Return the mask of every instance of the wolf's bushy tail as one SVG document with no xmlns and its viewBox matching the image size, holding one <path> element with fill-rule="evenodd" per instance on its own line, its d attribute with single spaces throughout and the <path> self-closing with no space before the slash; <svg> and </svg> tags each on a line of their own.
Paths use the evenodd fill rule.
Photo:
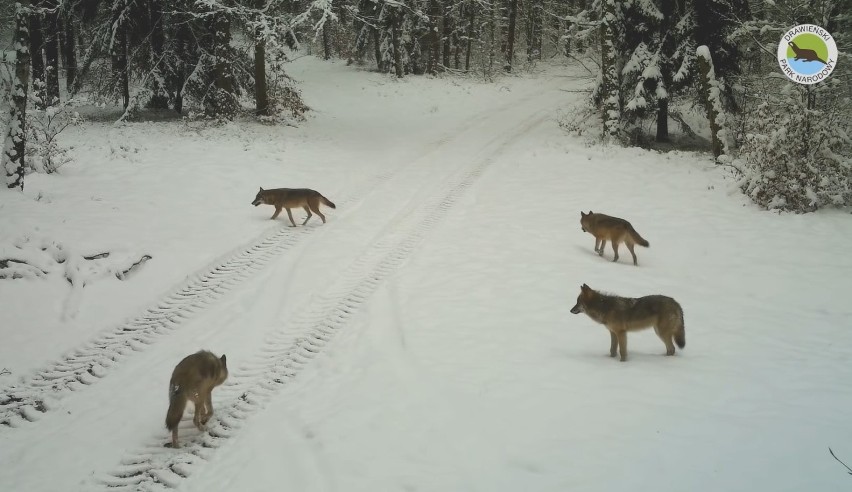
<svg viewBox="0 0 852 492">
<path fill-rule="evenodd" d="M 629 232 L 634 242 L 639 245 L 645 247 L 649 247 L 649 242 L 640 236 L 638 232 L 631 225 Z"/>
<path fill-rule="evenodd" d="M 187 404 L 187 400 L 186 396 L 180 387 L 170 387 L 169 396 L 170 402 L 165 422 L 168 429 L 173 430 L 177 427 L 184 413 Z"/>
<path fill-rule="evenodd" d="M 679 319 L 679 325 L 674 334 L 674 340 L 677 346 L 682 350 L 685 346 L 685 332 L 684 319 L 682 310 L 681 309 Z"/>
<path fill-rule="evenodd" d="M 325 197 L 321 195 L 320 196 L 323 204 L 333 209 L 336 209 L 336 205 Z"/>
</svg>

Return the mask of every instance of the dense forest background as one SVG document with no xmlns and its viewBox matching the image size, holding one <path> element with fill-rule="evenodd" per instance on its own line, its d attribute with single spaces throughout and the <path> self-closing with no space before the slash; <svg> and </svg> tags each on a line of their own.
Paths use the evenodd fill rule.
<svg viewBox="0 0 852 492">
<path fill-rule="evenodd" d="M 2 68 L 4 148 L 2 153 L 6 187 L 22 189 L 27 172 L 54 172 L 65 159 L 55 137 L 66 127 L 80 122 L 72 107 L 79 101 L 122 108 L 120 120 L 160 113 L 224 120 L 252 116 L 267 122 L 299 117 L 308 109 L 301 101 L 299 88 L 286 74 L 286 61 L 302 53 L 336 59 L 401 78 L 414 76 L 479 77 L 487 81 L 529 70 L 547 60 L 569 61 L 583 67 L 594 82 L 586 108 L 575 108 L 559 122 L 568 130 L 608 142 L 662 150 L 698 143 L 735 174 L 743 191 L 763 207 L 800 211 L 852 204 L 852 3 L 848 0 L 454 0 L 112 0 L 46 0 L 18 3 L 0 0 L 0 16 L 6 40 Z M 834 72 L 826 81 L 811 85 L 794 84 L 780 72 L 775 53 L 781 36 L 791 27 L 806 23 L 819 25 L 834 35 L 840 55 Z M 703 114 L 707 125 L 694 129 L 686 112 Z"/>
</svg>

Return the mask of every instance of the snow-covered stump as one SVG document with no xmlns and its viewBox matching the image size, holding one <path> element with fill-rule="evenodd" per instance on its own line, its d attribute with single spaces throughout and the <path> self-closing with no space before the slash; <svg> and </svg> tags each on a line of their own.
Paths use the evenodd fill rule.
<svg viewBox="0 0 852 492">
<path fill-rule="evenodd" d="M 16 4 L 16 19 L 14 39 L 15 61 L 15 74 L 12 83 L 12 91 L 9 126 L 3 147 L 2 162 L 6 185 L 10 189 L 16 188 L 22 190 L 24 185 L 24 161 L 26 141 L 26 130 L 25 126 L 26 116 L 27 92 L 29 77 L 30 62 L 28 21 L 30 12 L 20 4 Z"/>
<path fill-rule="evenodd" d="M 720 137 L 723 121 L 723 117 L 722 106 L 720 96 L 720 85 L 715 76 L 715 72 L 709 48 L 704 45 L 697 47 L 696 51 L 700 74 L 700 83 L 701 97 L 704 104 L 711 131 L 712 146 L 712 150 L 714 157 L 718 158 L 724 151 L 723 143 Z"/>
</svg>

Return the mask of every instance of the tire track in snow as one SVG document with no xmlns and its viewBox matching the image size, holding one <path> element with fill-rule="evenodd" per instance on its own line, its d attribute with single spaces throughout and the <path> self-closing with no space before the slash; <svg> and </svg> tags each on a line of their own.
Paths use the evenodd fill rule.
<svg viewBox="0 0 852 492">
<path fill-rule="evenodd" d="M 403 264 L 435 226 L 486 170 L 502 150 L 513 144 L 547 118 L 547 112 L 539 111 L 523 121 L 519 128 L 513 128 L 510 134 L 498 134 L 486 145 L 492 149 L 472 167 L 454 174 L 435 188 L 439 190 L 421 203 L 413 204 L 399 212 L 389 225 L 398 227 L 374 243 L 344 271 L 328 291 L 295 315 L 292 322 L 284 323 L 281 329 L 271 334 L 260 355 L 253 361 L 241 366 L 241 370 L 219 389 L 217 400 L 233 401 L 229 407 L 217 409 L 205 432 L 191 434 L 183 433 L 180 450 L 165 449 L 166 435 L 153 439 L 121 461 L 115 471 L 97 481 L 111 490 L 159 490 L 177 487 L 197 469 L 213 457 L 216 449 L 221 447 L 237 434 L 244 421 L 265 407 L 268 402 L 313 359 L 321 353 L 337 332 L 344 328 L 358 311 L 373 295 L 385 279 Z M 182 429 L 190 428 L 184 419 Z"/>
<path fill-rule="evenodd" d="M 140 314 L 110 330 L 101 333 L 66 356 L 5 389 L 0 394 L 0 428 L 16 428 L 28 422 L 34 422 L 55 407 L 57 401 L 71 391 L 78 391 L 97 382 L 133 353 L 143 351 L 163 336 L 177 329 L 196 314 L 225 295 L 236 286 L 257 273 L 273 259 L 300 243 L 318 228 L 292 228 L 284 226 L 275 226 L 250 243 L 222 257 L 193 275 L 178 287 L 154 302 Z M 339 201 L 342 206 L 357 200 L 360 193 L 365 193 L 388 177 L 381 174 L 361 185 L 355 193 Z"/>
<path fill-rule="evenodd" d="M 101 333 L 66 355 L 0 391 L 0 431 L 17 428 L 38 420 L 46 413 L 58 407 L 58 402 L 71 391 L 78 391 L 98 382 L 134 353 L 143 351 L 163 337 L 176 330 L 209 305 L 225 296 L 228 292 L 260 271 L 275 258 L 297 245 L 319 228 L 295 228 L 275 225 L 249 243 L 230 252 L 203 268 L 156 301 L 135 317 Z M 496 108 L 491 108 L 466 119 L 451 131 L 429 143 L 423 151 L 415 154 L 417 158 L 365 180 L 346 196 L 336 200 L 343 213 L 369 195 L 382 183 L 390 180 L 409 167 L 412 162 L 434 153 L 463 134 L 464 130 L 493 115 Z M 498 111 L 514 106 L 517 101 L 499 106 Z M 533 98 L 534 93 L 520 100 Z"/>
</svg>

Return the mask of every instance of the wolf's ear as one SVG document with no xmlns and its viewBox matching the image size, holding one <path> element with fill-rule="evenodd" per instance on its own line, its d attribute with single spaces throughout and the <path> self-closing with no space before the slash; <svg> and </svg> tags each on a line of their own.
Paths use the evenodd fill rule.
<svg viewBox="0 0 852 492">
<path fill-rule="evenodd" d="M 260 187 L 259 191 L 263 191 L 263 189 L 264 188 Z"/>
<path fill-rule="evenodd" d="M 588 214 L 588 215 L 592 215 L 593 213 L 593 212 L 591 209 Z"/>
<path fill-rule="evenodd" d="M 220 359 L 224 367 L 227 363 L 226 356 L 227 355 L 223 354 Z"/>
<path fill-rule="evenodd" d="M 591 290 L 589 286 L 588 285 L 584 283 L 581 287 L 581 290 L 585 292 L 586 291 Z"/>
<path fill-rule="evenodd" d="M 586 215 L 585 213 L 581 211 L 581 217 L 585 217 Z"/>
</svg>

